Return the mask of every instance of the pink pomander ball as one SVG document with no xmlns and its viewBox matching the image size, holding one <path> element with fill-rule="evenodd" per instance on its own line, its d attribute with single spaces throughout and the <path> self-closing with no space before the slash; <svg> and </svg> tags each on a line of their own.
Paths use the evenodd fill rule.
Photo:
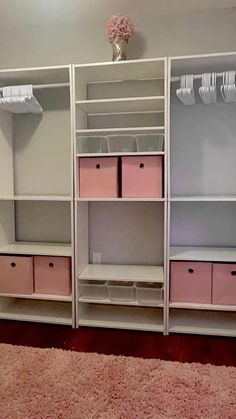
<svg viewBox="0 0 236 419">
<path fill-rule="evenodd" d="M 121 15 L 114 15 L 109 18 L 109 19 L 106 24 L 106 35 L 109 41 L 113 41 L 114 39 L 119 37 L 125 39 L 128 43 L 128 41 L 132 36 L 134 32 L 134 26 L 132 22 L 127 16 Z"/>
</svg>

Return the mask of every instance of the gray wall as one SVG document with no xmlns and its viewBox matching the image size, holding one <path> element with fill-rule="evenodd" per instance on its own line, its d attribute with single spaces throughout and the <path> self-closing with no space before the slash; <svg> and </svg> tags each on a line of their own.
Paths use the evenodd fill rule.
<svg viewBox="0 0 236 419">
<path fill-rule="evenodd" d="M 105 38 L 104 27 L 107 18 L 112 14 L 121 12 L 127 14 L 133 21 L 137 32 L 129 45 L 128 55 L 130 59 L 160 56 L 230 51 L 236 50 L 236 8 L 217 9 L 209 10 L 209 7 L 221 7 L 236 6 L 235 0 L 221 1 L 167 0 L 64 0 L 0 0 L 0 13 L 1 19 L 0 34 L 1 68 L 60 64 L 78 62 L 110 61 L 111 57 L 111 47 Z M 202 10 L 192 10 L 197 8 Z"/>
</svg>

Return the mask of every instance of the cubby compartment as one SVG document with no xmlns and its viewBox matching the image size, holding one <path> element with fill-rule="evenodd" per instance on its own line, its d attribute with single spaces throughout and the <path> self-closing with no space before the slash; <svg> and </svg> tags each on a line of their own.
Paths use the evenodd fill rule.
<svg viewBox="0 0 236 419">
<path fill-rule="evenodd" d="M 67 202 L 31 201 L 17 201 L 15 204 L 15 225 L 16 233 L 15 237 L 17 242 L 39 242 L 63 244 L 71 243 L 71 204 Z"/>
<path fill-rule="evenodd" d="M 125 320 L 125 312 L 131 318 L 131 311 L 125 309 L 137 306 L 141 311 L 133 311 L 134 315 L 144 319 L 149 317 L 149 307 L 145 316 L 146 307 L 150 306 L 162 310 L 163 302 L 164 276 L 164 225 L 165 205 L 161 202 L 87 202 L 78 201 L 77 206 L 77 225 L 76 250 L 77 254 L 78 306 L 82 313 L 82 319 L 78 313 L 78 325 L 98 325 L 96 319 L 109 313 L 103 327 L 111 327 L 114 313 L 114 327 L 116 327 L 116 313 L 120 313 L 121 318 Z M 84 281 L 90 292 L 91 287 L 96 287 L 90 293 L 82 294 L 81 285 Z M 135 317 L 133 321 L 135 325 L 130 325 L 127 317 L 127 328 L 137 328 Z M 137 287 L 139 283 L 144 286 L 139 288 L 140 294 L 137 298 Z M 155 318 L 159 317 L 158 313 L 153 312 L 153 323 Z M 151 330 L 159 330 L 159 327 L 151 326 Z M 148 289 L 152 283 L 152 289 Z M 146 295 L 147 287 L 149 295 Z M 96 308 L 91 307 L 94 303 Z"/>
<path fill-rule="evenodd" d="M 111 305 L 104 305 L 96 304 L 83 303 L 79 304 L 78 321 L 79 326 L 84 326 L 101 327 L 119 329 L 126 329 L 159 332 L 163 332 L 163 310 L 160 308 L 134 307 Z"/>
<path fill-rule="evenodd" d="M 236 331 L 235 327 L 236 321 L 236 312 L 219 312 L 215 310 L 199 310 L 177 309 L 170 309 L 169 329 L 170 333 L 185 333 L 194 334 L 222 336 L 229 336 L 236 337 Z"/>
</svg>

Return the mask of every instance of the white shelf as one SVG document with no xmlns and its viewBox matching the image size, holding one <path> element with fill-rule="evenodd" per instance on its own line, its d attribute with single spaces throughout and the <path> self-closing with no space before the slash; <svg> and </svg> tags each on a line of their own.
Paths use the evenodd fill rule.
<svg viewBox="0 0 236 419">
<path fill-rule="evenodd" d="M 122 202 L 164 202 L 167 200 L 164 198 L 91 198 L 88 197 L 84 198 L 75 198 L 75 201 L 78 202 L 91 202 L 95 201 L 108 202 L 115 202 L 113 201 Z"/>
<path fill-rule="evenodd" d="M 152 304 L 154 303 L 148 304 L 144 304 L 140 303 L 136 300 L 132 301 L 118 301 L 107 299 L 102 300 L 87 298 L 79 297 L 78 301 L 82 303 L 96 304 L 107 305 L 129 306 L 142 307 L 152 307 L 163 308 L 164 304 L 162 303 Z"/>
<path fill-rule="evenodd" d="M 34 85 L 47 84 L 54 84 L 69 83 L 69 74 L 70 68 L 69 64 L 64 66 L 55 66 L 37 67 L 29 68 L 7 69 L 1 69 L 0 72 L 1 85 L 15 85 L 30 84 Z"/>
<path fill-rule="evenodd" d="M 146 132 L 150 133 L 161 132 L 165 130 L 165 126 L 154 126 L 150 127 L 134 127 L 110 128 L 84 129 L 80 129 L 76 130 L 76 134 L 81 135 L 108 134 L 108 133 L 112 134 L 121 133 L 146 133 Z"/>
<path fill-rule="evenodd" d="M 138 80 L 149 79 L 163 79 L 164 75 L 164 70 L 165 58 L 152 59 L 130 60 L 119 62 L 112 62 L 94 63 L 78 65 L 75 66 L 76 76 L 81 82 L 88 83 L 104 82 L 117 81 Z"/>
<path fill-rule="evenodd" d="M 223 262 L 236 262 L 236 248 L 228 248 L 206 247 L 170 247 L 170 260 L 197 261 Z"/>
<path fill-rule="evenodd" d="M 35 293 L 30 295 L 22 294 L 1 294 L 0 292 L 0 298 L 4 297 L 7 298 L 16 298 L 23 299 L 47 301 L 69 302 L 72 302 L 72 296 L 53 295 L 45 294 L 37 294 Z"/>
<path fill-rule="evenodd" d="M 127 307 L 91 304 L 84 304 L 80 307 L 79 320 L 79 326 L 85 326 L 111 328 L 152 331 L 160 332 L 163 331 L 163 309 L 154 308 Z"/>
<path fill-rule="evenodd" d="M 72 256 L 72 248 L 70 244 L 47 243 L 25 242 L 15 242 L 17 243 L 7 244 L 0 247 L 0 254 L 10 254 L 33 255 L 39 255 L 60 256 L 68 256 L 66 257 Z"/>
<path fill-rule="evenodd" d="M 236 337 L 236 313 L 231 312 L 203 311 L 198 310 L 189 312 L 188 310 L 171 309 L 170 314 L 170 327 L 169 331 L 175 333 L 186 333 L 206 335 L 210 335 L 231 336 Z"/>
<path fill-rule="evenodd" d="M 37 301 L 20 299 L 7 298 L 3 297 L 4 298 L 0 298 L 0 319 L 4 319 L 37 322 L 59 324 L 68 325 L 72 325 L 72 311 L 70 303 L 41 301 Z"/>
<path fill-rule="evenodd" d="M 161 156 L 165 154 L 164 152 L 158 151 L 148 151 L 146 152 L 117 152 L 109 153 L 111 152 L 103 153 L 86 153 L 78 154 L 75 156 L 80 157 L 102 157 L 121 156 L 141 156 L 152 155 L 157 156 L 161 155 Z"/>
<path fill-rule="evenodd" d="M 193 303 L 175 302 L 174 303 L 170 303 L 169 306 L 171 308 L 186 309 L 195 310 L 199 310 L 218 311 L 231 311 L 236 312 L 236 306 L 232 305 L 222 305 Z"/>
<path fill-rule="evenodd" d="M 94 264 L 90 264 L 79 274 L 79 279 L 83 280 L 101 280 L 124 281 L 147 282 L 154 282 L 163 283 L 164 279 L 163 267 L 161 266 L 123 265 L 114 265 Z"/>
<path fill-rule="evenodd" d="M 56 195 L 15 195 L 13 198 L 13 200 L 18 201 L 16 200 L 23 201 L 53 201 L 57 202 L 72 201 L 73 199 L 74 198 L 70 196 Z"/>
<path fill-rule="evenodd" d="M 232 202 L 236 201 L 236 196 L 185 196 L 182 197 L 172 197 L 171 196 L 170 201 L 177 202 L 222 202 Z"/>
<path fill-rule="evenodd" d="M 76 105 L 77 105 L 85 112 L 89 114 L 93 114 L 106 113 L 108 114 L 113 113 L 146 112 L 159 111 L 164 112 L 164 96 L 154 96 L 150 97 L 140 97 L 128 98 L 108 99 L 86 100 L 76 101 Z"/>
</svg>

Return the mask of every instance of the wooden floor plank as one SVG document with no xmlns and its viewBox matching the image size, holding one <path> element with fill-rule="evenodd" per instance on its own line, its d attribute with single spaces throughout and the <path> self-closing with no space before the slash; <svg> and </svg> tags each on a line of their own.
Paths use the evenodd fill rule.
<svg viewBox="0 0 236 419">
<path fill-rule="evenodd" d="M 164 336 L 158 333 L 140 332 L 121 330 L 91 328 L 81 327 L 78 331 L 67 326 L 51 325 L 23 322 L 10 321 L 0 320 L 0 342 L 10 344 L 36 347 L 49 348 L 53 347 L 81 352 L 92 352 L 148 358 L 158 358 L 166 360 L 185 362 L 193 362 L 208 363 L 219 365 L 236 366 L 236 339 L 232 338 L 192 335 L 175 334 L 168 336 Z"/>
</svg>

